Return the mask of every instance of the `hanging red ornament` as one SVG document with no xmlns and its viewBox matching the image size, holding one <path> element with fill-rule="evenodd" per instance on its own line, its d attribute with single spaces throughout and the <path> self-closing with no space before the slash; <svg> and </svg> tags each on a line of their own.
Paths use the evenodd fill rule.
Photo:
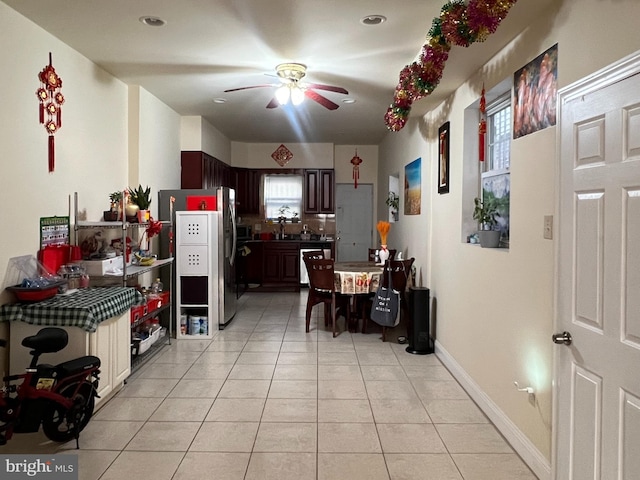
<svg viewBox="0 0 640 480">
<path fill-rule="evenodd" d="M 359 166 L 362 162 L 363 161 L 357 154 L 357 148 L 354 156 L 349 163 L 353 164 L 353 172 L 352 176 L 354 180 L 354 188 L 357 188 L 358 184 L 359 174 Z"/>
<path fill-rule="evenodd" d="M 57 74 L 52 64 L 52 54 L 49 52 L 49 65 L 44 68 L 38 75 L 40 82 L 40 87 L 36 92 L 39 102 L 39 122 L 43 124 L 49 136 L 48 141 L 48 170 L 50 173 L 54 171 L 55 163 L 55 147 L 54 134 L 62 127 L 61 112 L 61 106 L 64 102 L 64 97 L 60 91 L 62 84 L 62 80 Z"/>
<path fill-rule="evenodd" d="M 485 89 L 483 84 L 479 110 L 480 111 L 479 134 L 479 161 L 484 163 L 485 157 L 485 140 L 487 128 L 486 117 L 486 108 Z"/>
</svg>

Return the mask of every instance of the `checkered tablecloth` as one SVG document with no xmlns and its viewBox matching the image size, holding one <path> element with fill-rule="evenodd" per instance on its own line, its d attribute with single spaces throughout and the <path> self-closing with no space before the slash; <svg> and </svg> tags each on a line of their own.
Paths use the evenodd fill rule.
<svg viewBox="0 0 640 480">
<path fill-rule="evenodd" d="M 95 332 L 99 323 L 115 316 L 121 315 L 133 305 L 142 303 L 143 297 L 136 289 L 129 287 L 97 287 L 93 288 L 81 289 L 66 295 L 59 295 L 41 302 L 8 304 L 0 306 L 0 321 L 20 321 L 34 325 L 51 326 L 77 326 L 89 332 Z"/>
</svg>

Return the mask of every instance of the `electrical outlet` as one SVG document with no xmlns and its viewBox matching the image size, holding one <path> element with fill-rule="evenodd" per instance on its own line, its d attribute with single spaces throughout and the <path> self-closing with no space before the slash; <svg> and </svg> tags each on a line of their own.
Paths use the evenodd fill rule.
<svg viewBox="0 0 640 480">
<path fill-rule="evenodd" d="M 543 237 L 545 239 L 549 239 L 549 240 L 553 239 L 553 216 L 551 215 L 546 215 L 545 217 L 544 215 Z"/>
</svg>

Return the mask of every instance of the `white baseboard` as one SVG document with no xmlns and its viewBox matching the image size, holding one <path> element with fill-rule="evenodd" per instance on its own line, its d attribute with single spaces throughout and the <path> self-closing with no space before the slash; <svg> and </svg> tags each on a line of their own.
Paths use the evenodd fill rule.
<svg viewBox="0 0 640 480">
<path fill-rule="evenodd" d="M 444 348 L 436 339 L 435 344 L 435 354 L 448 369 L 479 407 L 507 440 L 522 459 L 541 480 L 551 480 L 551 466 L 549 462 L 533 444 L 491 399 Z"/>
</svg>

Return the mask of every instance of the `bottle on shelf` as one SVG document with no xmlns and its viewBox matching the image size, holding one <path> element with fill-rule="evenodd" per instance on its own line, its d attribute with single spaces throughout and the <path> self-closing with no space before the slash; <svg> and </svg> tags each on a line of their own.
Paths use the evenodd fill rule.
<svg viewBox="0 0 640 480">
<path fill-rule="evenodd" d="M 156 278 L 156 280 L 152 283 L 151 288 L 151 294 L 153 295 L 157 295 L 163 291 L 163 284 L 160 279 L 161 278 Z"/>
</svg>

